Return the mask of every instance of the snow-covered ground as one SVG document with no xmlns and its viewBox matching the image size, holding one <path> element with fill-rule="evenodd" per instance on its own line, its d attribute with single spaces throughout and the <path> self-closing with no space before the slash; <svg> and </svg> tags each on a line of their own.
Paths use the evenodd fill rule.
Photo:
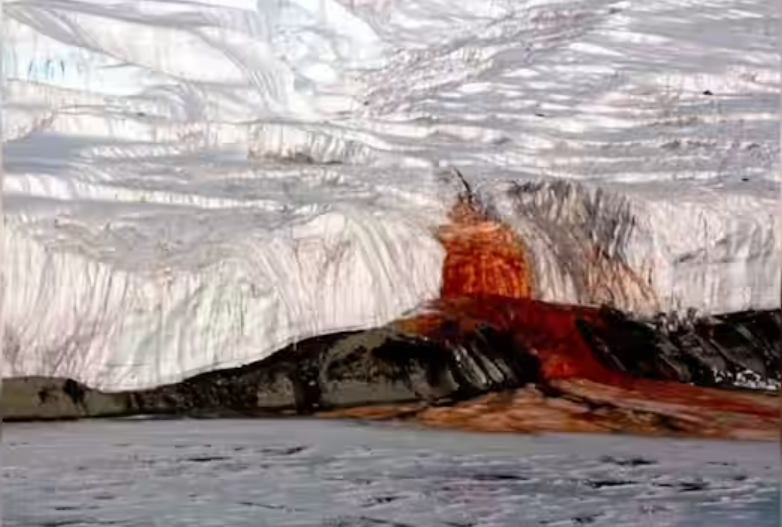
<svg viewBox="0 0 782 527">
<path fill-rule="evenodd" d="M 87 422 L 58 425 L 5 425 L 2 482 L 5 527 L 49 525 L 97 526 L 236 527 L 568 527 L 587 525 L 594 527 L 777 527 L 779 523 L 779 445 L 587 436 L 529 436 L 465 434 L 376 428 L 324 421 L 218 421 Z"/>
<path fill-rule="evenodd" d="M 772 172 L 779 153 L 778 121 L 779 61 L 775 5 L 765 0 L 256 0 L 6 0 L 2 58 L 7 77 L 4 117 L 7 215 L 6 375 L 35 374 L 69 376 L 101 388 L 135 388 L 178 380 L 193 372 L 257 360 L 295 340 L 322 333 L 382 324 L 438 294 L 443 250 L 431 233 L 443 220 L 458 188 L 439 172 L 457 165 L 494 213 L 519 231 L 532 253 L 539 298 L 593 303 L 613 298 L 620 307 L 645 312 L 693 307 L 708 313 L 779 306 L 781 240 L 775 225 L 779 193 Z M 609 269 L 608 288 L 583 286 Z"/>
</svg>

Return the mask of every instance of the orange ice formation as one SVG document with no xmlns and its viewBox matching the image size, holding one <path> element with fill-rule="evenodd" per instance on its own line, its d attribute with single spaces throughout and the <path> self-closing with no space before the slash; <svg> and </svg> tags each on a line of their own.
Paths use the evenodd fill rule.
<svg viewBox="0 0 782 527">
<path fill-rule="evenodd" d="M 531 274 L 523 246 L 512 231 L 507 226 L 488 220 L 476 210 L 467 199 L 460 199 L 449 215 L 452 222 L 440 228 L 438 238 L 446 250 L 440 298 L 447 299 L 468 296 L 484 296 L 488 295 L 516 299 L 530 297 L 532 291 Z"/>
</svg>

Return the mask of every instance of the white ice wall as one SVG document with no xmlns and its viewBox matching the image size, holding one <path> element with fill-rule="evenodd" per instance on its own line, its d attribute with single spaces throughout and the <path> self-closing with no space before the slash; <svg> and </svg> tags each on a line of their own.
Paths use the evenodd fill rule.
<svg viewBox="0 0 782 527">
<path fill-rule="evenodd" d="M 457 189 L 438 175 L 440 166 L 457 165 L 495 215 L 513 226 L 531 249 L 540 298 L 557 301 L 605 302 L 642 312 L 690 308 L 713 312 L 779 306 L 780 235 L 773 219 L 779 196 L 773 172 L 779 152 L 777 103 L 780 84 L 776 11 L 763 0 L 650 1 L 572 0 L 508 1 L 377 0 L 135 1 L 7 0 L 3 56 L 8 76 L 5 132 L 8 273 L 6 362 L 13 374 L 67 375 L 104 388 L 129 388 L 174 381 L 189 373 L 258 359 L 299 338 L 387 322 L 437 294 L 443 253 L 432 233 L 442 223 Z"/>
</svg>

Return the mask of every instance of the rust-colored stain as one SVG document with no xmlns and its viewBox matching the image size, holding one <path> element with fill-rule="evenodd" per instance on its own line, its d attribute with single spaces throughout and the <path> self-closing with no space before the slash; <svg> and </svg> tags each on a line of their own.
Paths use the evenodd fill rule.
<svg viewBox="0 0 782 527">
<path fill-rule="evenodd" d="M 584 306 L 569 306 L 546 303 L 529 299 L 515 299 L 492 296 L 476 296 L 457 299 L 439 300 L 432 304 L 432 311 L 409 321 L 400 321 L 403 328 L 431 339 L 440 339 L 445 335 L 454 340 L 474 331 L 479 325 L 492 327 L 512 334 L 516 351 L 534 353 L 540 362 L 539 378 L 546 382 L 577 379 L 646 394 L 646 398 L 658 403 L 689 404 L 704 408 L 751 414 L 778 419 L 778 409 L 757 405 L 756 400 L 738 392 L 708 389 L 680 383 L 635 378 L 622 372 L 610 370 L 598 361 L 577 327 L 578 319 L 585 320 L 598 327 L 604 323 L 598 309 Z M 453 335 L 454 325 L 451 321 L 456 322 L 460 335 Z"/>
<path fill-rule="evenodd" d="M 323 415 L 376 419 L 414 416 L 424 424 L 480 431 L 532 432 L 537 431 L 611 432 L 621 431 L 644 434 L 681 434 L 708 437 L 775 439 L 779 434 L 778 404 L 772 398 L 697 387 L 678 383 L 639 379 L 608 368 L 598 361 L 578 328 L 577 321 L 581 319 L 599 327 L 604 323 L 597 308 L 560 305 L 533 300 L 533 279 L 525 248 L 508 227 L 489 220 L 476 211 L 467 200 L 460 200 L 450 215 L 450 223 L 440 229 L 438 236 L 446 250 L 440 297 L 417 316 L 395 322 L 396 329 L 431 339 L 456 341 L 486 326 L 511 334 L 516 352 L 536 354 L 540 364 L 539 382 L 558 392 L 557 396 L 544 395 L 533 386 L 506 393 L 495 393 L 448 407 L 429 408 L 421 405 L 389 406 L 343 410 Z"/>
<path fill-rule="evenodd" d="M 581 380 L 556 381 L 552 385 L 558 392 L 557 396 L 545 395 L 534 386 L 505 392 L 492 393 L 448 407 L 427 407 L 421 404 L 355 408 L 325 413 L 324 417 L 371 419 L 403 419 L 412 417 L 428 427 L 488 432 L 537 433 L 554 431 L 585 433 L 628 433 L 653 436 L 672 436 L 756 440 L 779 440 L 779 425 L 776 419 L 739 411 L 732 411 L 700 405 L 698 401 L 677 403 L 663 402 L 650 397 L 650 393 Z M 771 410 L 777 407 L 776 397 L 753 394 L 744 396 L 756 407 Z M 725 395 L 711 389 L 719 399 Z"/>
<path fill-rule="evenodd" d="M 531 295 L 531 273 L 523 246 L 509 227 L 488 220 L 474 210 L 468 201 L 460 200 L 451 212 L 450 217 L 451 223 L 439 228 L 438 237 L 446 252 L 442 275 L 441 299 L 471 295 L 490 294 L 513 298 L 525 298 Z"/>
<path fill-rule="evenodd" d="M 547 303 L 526 298 L 519 299 L 493 295 L 474 295 L 474 296 L 436 300 L 430 304 L 428 312 L 411 319 L 398 321 L 397 326 L 405 331 L 436 340 L 454 330 L 454 321 L 460 336 L 448 334 L 451 339 L 475 332 L 478 327 L 487 326 L 512 333 L 517 350 L 527 350 L 536 355 L 541 363 L 541 376 L 550 380 L 564 378 L 580 377 L 611 384 L 621 382 L 624 377 L 603 367 L 595 358 L 578 330 L 576 323 L 579 318 L 599 323 L 599 311 L 595 308 L 570 306 Z"/>
<path fill-rule="evenodd" d="M 659 306 L 658 300 L 651 286 L 651 278 L 645 280 L 625 262 L 609 257 L 597 244 L 587 243 L 582 249 L 580 265 L 584 271 L 582 297 L 589 299 L 590 303 L 629 306 Z"/>
</svg>

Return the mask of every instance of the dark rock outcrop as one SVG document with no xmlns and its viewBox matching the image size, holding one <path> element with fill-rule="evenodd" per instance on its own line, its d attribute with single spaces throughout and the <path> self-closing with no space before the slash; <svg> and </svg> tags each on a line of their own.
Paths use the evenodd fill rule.
<svg viewBox="0 0 782 527">
<path fill-rule="evenodd" d="M 158 414 L 207 417 L 222 416 L 302 415 L 347 408 L 384 404 L 422 403 L 431 406 L 447 406 L 492 392 L 502 392 L 534 384 L 544 393 L 551 392 L 539 342 L 558 342 L 549 325 L 526 326 L 520 318 L 512 328 L 470 319 L 472 313 L 459 320 L 445 313 L 434 333 L 417 334 L 395 327 L 317 337 L 289 347 L 264 360 L 236 368 L 208 372 L 171 385 L 136 392 L 102 393 L 66 379 L 21 378 L 4 380 L 1 405 L 6 420 L 95 417 L 140 414 Z M 575 343 L 583 343 L 587 353 L 607 370 L 633 378 L 687 383 L 699 386 L 764 390 L 780 381 L 781 311 L 750 312 L 677 322 L 642 321 L 610 309 L 575 308 L 567 314 L 576 324 L 558 353 L 571 353 Z M 540 332 L 525 340 L 523 332 Z M 567 307 L 550 308 L 556 313 Z"/>
<path fill-rule="evenodd" d="M 580 320 L 579 327 L 594 354 L 606 367 L 642 378 L 684 382 L 706 387 L 739 388 L 765 390 L 780 386 L 780 356 L 782 345 L 782 317 L 779 310 L 742 312 L 705 318 L 637 320 L 615 310 L 605 308 L 600 311 L 605 323 L 600 327 Z"/>
<path fill-rule="evenodd" d="M 470 336 L 458 342 L 436 342 L 416 336 L 405 335 L 388 327 L 348 335 L 344 334 L 309 340 L 298 344 L 296 350 L 287 349 L 265 360 L 238 368 L 205 373 L 176 384 L 131 394 L 134 406 L 145 413 L 167 412 L 224 415 L 261 415 L 277 413 L 309 414 L 322 410 L 383 403 L 398 403 L 414 401 L 440 402 L 465 399 L 488 391 L 515 387 L 523 384 L 536 370 L 528 355 L 515 353 L 506 335 L 488 330 L 482 334 Z"/>
<path fill-rule="evenodd" d="M 23 378 L 4 379 L 2 385 L 2 398 L 0 404 L 3 419 L 7 421 L 75 419 L 100 416 L 104 417 L 126 415 L 133 412 L 130 395 L 103 393 L 89 388 L 71 379 L 35 377 L 21 377 Z"/>
</svg>

